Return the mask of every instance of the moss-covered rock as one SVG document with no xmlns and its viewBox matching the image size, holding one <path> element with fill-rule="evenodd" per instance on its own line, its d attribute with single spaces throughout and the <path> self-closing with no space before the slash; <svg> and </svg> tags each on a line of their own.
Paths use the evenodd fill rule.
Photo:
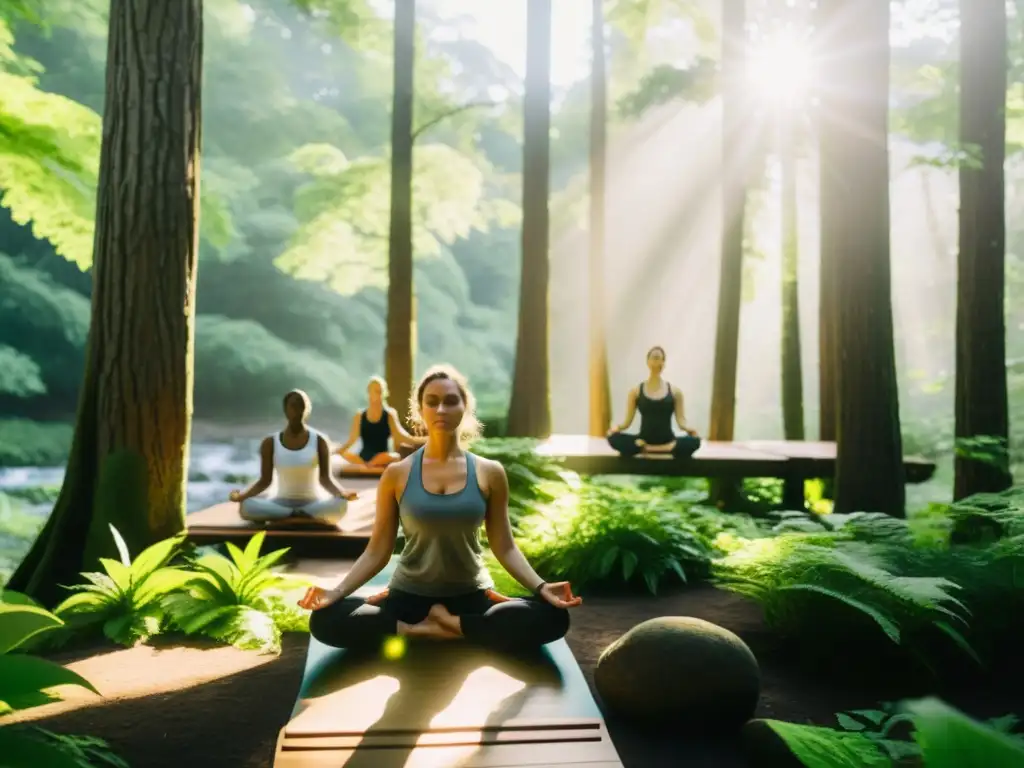
<svg viewBox="0 0 1024 768">
<path fill-rule="evenodd" d="M 708 622 L 690 617 L 663 617 L 643 622 L 626 633 L 603 652 L 595 669 L 595 684 L 606 707 L 616 715 L 655 727 L 665 726 L 706 731 L 726 731 L 738 728 L 753 715 L 760 693 L 760 672 L 756 658 L 743 641 L 730 631 Z"/>
</svg>

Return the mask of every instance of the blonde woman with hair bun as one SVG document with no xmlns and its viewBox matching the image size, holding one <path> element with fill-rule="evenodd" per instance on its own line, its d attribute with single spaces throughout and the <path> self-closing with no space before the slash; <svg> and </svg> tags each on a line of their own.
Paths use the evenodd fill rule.
<svg viewBox="0 0 1024 768">
<path fill-rule="evenodd" d="M 347 441 L 335 449 L 334 453 L 342 458 L 355 469 L 366 474 L 381 474 L 386 466 L 401 459 L 397 449 L 404 445 L 419 446 L 424 440 L 412 436 L 403 427 L 396 410 L 388 404 L 388 389 L 385 380 L 379 376 L 371 376 L 367 386 L 368 406 L 354 414 Z M 359 452 L 351 451 L 352 447 L 358 441 L 362 442 Z M 393 444 L 394 450 L 389 447 L 389 438 Z"/>
</svg>

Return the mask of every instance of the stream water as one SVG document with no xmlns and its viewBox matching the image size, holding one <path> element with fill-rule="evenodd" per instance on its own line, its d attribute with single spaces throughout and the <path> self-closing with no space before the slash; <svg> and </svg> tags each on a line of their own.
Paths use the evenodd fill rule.
<svg viewBox="0 0 1024 768">
<path fill-rule="evenodd" d="M 191 513 L 222 501 L 226 501 L 230 490 L 244 488 L 258 475 L 259 467 L 258 450 L 260 439 L 225 442 L 197 441 L 192 444 L 190 455 L 189 480 L 187 491 L 187 511 Z M 17 468 L 0 468 L 0 492 L 21 490 L 58 488 L 63 481 L 64 467 L 21 467 Z M 19 503 L 21 509 L 47 516 L 52 507 L 52 502 L 33 504 L 27 502 Z"/>
</svg>

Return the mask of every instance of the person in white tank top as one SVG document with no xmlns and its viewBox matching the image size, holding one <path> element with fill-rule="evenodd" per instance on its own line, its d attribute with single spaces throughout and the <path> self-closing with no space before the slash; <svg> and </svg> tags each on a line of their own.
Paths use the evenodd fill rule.
<svg viewBox="0 0 1024 768">
<path fill-rule="evenodd" d="M 294 390 L 285 395 L 283 403 L 287 422 L 285 429 L 265 438 L 260 447 L 261 477 L 244 492 L 232 491 L 229 497 L 231 501 L 238 502 L 240 517 L 255 522 L 309 521 L 337 524 L 345 514 L 348 501 L 356 498 L 357 494 L 347 491 L 335 483 L 330 473 L 330 448 L 327 436 L 307 426 L 306 422 L 311 411 L 311 403 L 307 394 L 300 390 Z M 277 491 L 273 498 L 261 496 L 271 485 L 276 474 Z M 330 495 L 322 497 L 321 488 Z"/>
</svg>

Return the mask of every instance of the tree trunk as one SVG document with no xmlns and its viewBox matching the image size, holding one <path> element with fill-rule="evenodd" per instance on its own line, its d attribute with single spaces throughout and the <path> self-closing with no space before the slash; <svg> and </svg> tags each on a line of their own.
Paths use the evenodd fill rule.
<svg viewBox="0 0 1024 768">
<path fill-rule="evenodd" d="M 745 103 L 746 50 L 745 33 L 746 10 L 744 0 L 735 0 L 723 4 L 722 98 L 723 108 L 723 128 L 722 159 L 723 166 L 722 237 L 719 290 L 709 439 L 730 442 L 734 436 L 735 404 L 742 283 L 744 224 L 750 159 L 735 148 L 744 146 L 743 132 L 747 129 Z"/>
<path fill-rule="evenodd" d="M 781 176 L 782 248 L 782 275 L 781 382 L 784 435 L 786 440 L 801 441 L 805 439 L 799 303 L 799 257 L 797 214 L 797 168 L 795 127 L 790 116 L 783 116 L 780 154 Z"/>
<path fill-rule="evenodd" d="M 1005 201 L 1004 197 L 1005 121 L 1007 80 L 1007 14 L 1004 0 L 960 0 L 961 27 L 960 145 L 979 154 L 980 165 L 960 163 L 959 249 L 956 336 L 955 434 L 958 441 L 980 437 L 995 438 L 999 443 L 987 447 L 988 456 L 977 457 L 985 448 L 962 446 L 977 454 L 974 458 L 959 452 L 955 461 L 954 499 L 960 499 L 973 493 L 1002 491 L 1012 484 L 1007 451 L 1009 433 L 1005 325 Z"/>
<path fill-rule="evenodd" d="M 721 71 L 722 77 L 722 229 L 720 273 L 709 431 L 708 438 L 715 441 L 732 441 L 734 435 L 745 221 L 747 194 L 752 158 L 735 148 L 746 146 L 743 137 L 749 112 L 746 108 L 746 0 L 733 0 L 722 5 L 723 35 Z M 717 479 L 709 483 L 709 500 L 720 508 L 732 507 L 739 502 L 739 484 L 733 480 Z"/>
<path fill-rule="evenodd" d="M 828 239 L 835 230 L 832 219 L 843 214 L 841 208 L 833 210 L 830 206 L 842 204 L 842 186 L 836 191 L 828 187 L 841 181 L 836 178 L 835 171 L 824 159 L 824 153 L 836 144 L 829 134 L 831 123 L 825 117 L 820 101 L 828 84 L 826 73 L 833 46 L 841 45 L 842 31 L 829 24 L 826 15 L 830 10 L 819 5 L 815 39 L 815 60 L 819 63 L 820 81 L 818 114 L 815 122 L 819 140 L 819 305 L 818 314 L 819 336 L 819 440 L 835 442 L 837 425 L 836 406 L 837 383 L 836 374 L 836 339 L 835 247 Z"/>
<path fill-rule="evenodd" d="M 414 330 L 412 214 L 413 128 L 416 4 L 415 0 L 403 0 L 395 5 L 391 169 L 391 189 L 385 366 L 385 376 L 391 398 L 404 422 L 408 423 L 410 397 L 414 374 Z"/>
<path fill-rule="evenodd" d="M 836 323 L 837 429 L 836 512 L 870 511 L 899 516 L 905 515 L 905 491 L 894 348 L 891 296 L 888 128 L 889 62 L 889 0 L 821 0 L 825 24 L 842 31 L 843 43 L 827 51 L 823 82 L 830 86 L 822 93 L 822 117 L 828 123 L 822 139 L 822 163 L 833 182 L 823 186 L 822 210 L 843 214 L 829 216 L 821 223 L 829 229 L 822 235 L 834 260 Z"/>
<path fill-rule="evenodd" d="M 590 342 L 589 365 L 589 431 L 592 436 L 604 436 L 609 428 L 611 416 L 610 391 L 607 358 L 606 318 L 607 314 L 604 286 L 605 223 L 607 128 L 607 89 L 603 0 L 592 0 L 592 58 L 590 136 L 590 253 L 589 276 Z"/>
<path fill-rule="evenodd" d="M 550 434 L 549 363 L 548 359 L 549 229 L 551 0 L 527 0 L 527 51 L 524 106 L 524 138 L 522 259 L 516 355 L 507 425 L 508 436 L 544 437 Z"/>
<path fill-rule="evenodd" d="M 80 570 L 98 570 L 98 556 L 118 556 L 107 524 L 113 524 L 124 537 L 133 557 L 145 546 L 183 531 L 192 404 L 195 295 L 198 236 L 199 162 L 201 140 L 202 0 L 111 0 L 106 85 L 96 223 L 91 325 L 74 438 L 63 486 L 50 518 L 7 586 L 51 606 L 63 596 L 60 586 L 78 582 Z"/>
</svg>

